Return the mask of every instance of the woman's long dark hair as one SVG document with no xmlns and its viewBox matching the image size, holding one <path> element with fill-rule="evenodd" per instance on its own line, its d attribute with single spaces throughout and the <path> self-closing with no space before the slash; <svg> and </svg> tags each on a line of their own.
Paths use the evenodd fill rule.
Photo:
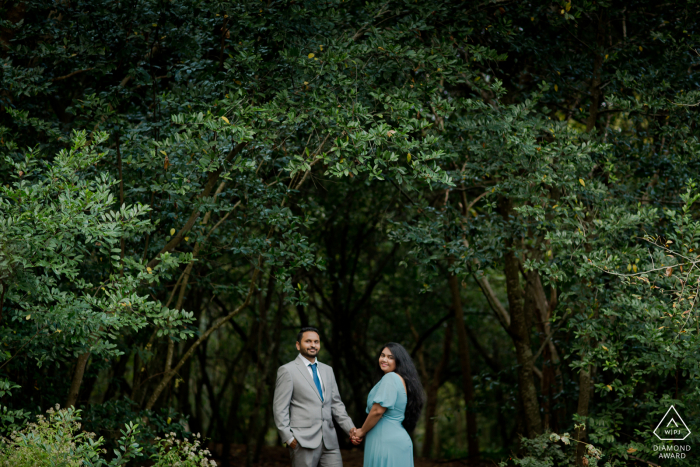
<svg viewBox="0 0 700 467">
<path fill-rule="evenodd" d="M 396 366 L 394 371 L 402 377 L 406 384 L 407 399 L 408 399 L 405 413 L 405 417 L 402 424 L 409 433 L 414 430 L 420 416 L 425 400 L 425 394 L 416 368 L 409 353 L 401 344 L 390 342 L 382 346 L 376 360 L 381 356 L 381 352 L 388 347 L 393 355 Z M 385 375 L 378 365 L 378 379 Z"/>
</svg>

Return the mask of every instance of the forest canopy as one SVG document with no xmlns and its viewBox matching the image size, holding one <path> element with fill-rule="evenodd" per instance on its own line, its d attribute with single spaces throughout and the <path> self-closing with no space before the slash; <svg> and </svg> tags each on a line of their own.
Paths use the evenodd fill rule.
<svg viewBox="0 0 700 467">
<path fill-rule="evenodd" d="M 348 412 L 359 427 L 365 417 L 366 396 L 375 382 L 376 355 L 387 340 L 407 347 L 417 367 L 428 399 L 413 438 L 417 458 L 524 465 L 664 465 L 653 430 L 673 404 L 692 432 L 700 425 L 700 318 L 697 311 L 700 177 L 697 70 L 700 60 L 697 2 L 387 1 L 5 0 L 0 6 L 0 435 L 8 437 L 38 420 L 38 431 L 65 422 L 64 433 L 95 432 L 109 449 L 105 462 L 142 464 L 172 450 L 174 435 L 209 444 L 219 465 L 234 465 L 235 446 L 245 445 L 245 465 L 255 465 L 278 440 L 271 409 L 277 367 L 296 358 L 295 336 L 302 325 L 320 328 L 321 361 L 332 366 Z M 692 451 L 672 465 L 697 465 Z M 21 452 L 2 443 L 0 456 Z M 97 458 L 86 440 L 84 459 Z"/>
</svg>

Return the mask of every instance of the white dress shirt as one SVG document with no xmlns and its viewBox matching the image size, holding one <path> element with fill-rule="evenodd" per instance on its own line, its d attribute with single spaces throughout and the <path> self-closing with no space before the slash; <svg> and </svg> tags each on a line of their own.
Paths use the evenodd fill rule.
<svg viewBox="0 0 700 467">
<path fill-rule="evenodd" d="M 305 363 L 308 371 L 313 381 L 313 372 L 312 365 L 319 362 L 316 357 L 313 362 L 309 361 L 306 357 L 304 357 L 299 354 L 301 356 Z M 326 392 L 324 384 L 317 366 L 317 373 L 325 399 L 325 394 Z M 296 438 L 292 437 L 286 443 L 288 446 Z"/>
</svg>

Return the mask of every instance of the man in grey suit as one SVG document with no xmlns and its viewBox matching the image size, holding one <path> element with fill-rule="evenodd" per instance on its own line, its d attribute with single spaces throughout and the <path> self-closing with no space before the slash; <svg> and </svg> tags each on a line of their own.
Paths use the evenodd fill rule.
<svg viewBox="0 0 700 467">
<path fill-rule="evenodd" d="M 333 420 L 349 435 L 354 434 L 355 428 L 340 397 L 332 368 L 318 361 L 317 356 L 320 349 L 320 337 L 317 329 L 312 327 L 304 327 L 298 335 L 296 345 L 299 354 L 296 359 L 282 366 L 278 370 L 273 405 L 274 420 L 280 436 L 289 448 L 293 467 L 342 467 L 342 459 Z"/>
</svg>

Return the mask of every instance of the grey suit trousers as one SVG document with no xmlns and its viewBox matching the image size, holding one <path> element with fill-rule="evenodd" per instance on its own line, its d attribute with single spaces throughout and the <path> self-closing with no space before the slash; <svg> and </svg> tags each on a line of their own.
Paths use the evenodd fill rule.
<svg viewBox="0 0 700 467">
<path fill-rule="evenodd" d="M 341 454 L 339 448 L 328 450 L 323 443 L 315 449 L 304 448 L 298 443 L 295 449 L 289 448 L 292 465 L 292 467 L 343 467 Z"/>
</svg>

